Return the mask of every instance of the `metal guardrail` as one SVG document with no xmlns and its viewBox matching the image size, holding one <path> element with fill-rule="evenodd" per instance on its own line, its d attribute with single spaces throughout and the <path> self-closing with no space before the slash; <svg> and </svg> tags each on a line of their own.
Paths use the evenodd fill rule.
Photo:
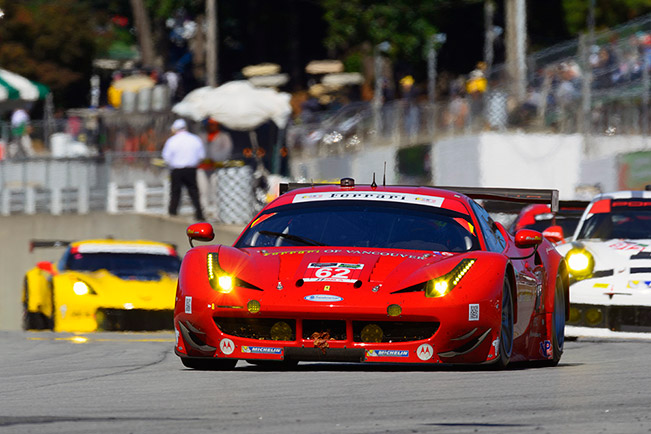
<svg viewBox="0 0 651 434">
<path fill-rule="evenodd" d="M 85 214 L 95 211 L 106 212 L 110 214 L 135 213 L 162 215 L 167 214 L 169 199 L 169 181 L 166 180 L 159 184 L 149 184 L 141 180 L 129 185 L 120 185 L 111 181 L 106 188 L 89 188 L 83 185 L 76 187 L 54 188 L 33 187 L 33 186 L 14 188 L 10 187 L 0 190 L 0 215 L 27 214 L 36 214 L 43 213 L 55 215 L 70 214 Z M 188 198 L 182 196 L 179 214 L 184 215 L 192 215 L 194 211 Z"/>
</svg>

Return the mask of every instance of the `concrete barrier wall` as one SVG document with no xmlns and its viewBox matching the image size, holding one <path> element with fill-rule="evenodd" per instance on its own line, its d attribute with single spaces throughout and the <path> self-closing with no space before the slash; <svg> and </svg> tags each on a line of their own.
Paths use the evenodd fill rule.
<svg viewBox="0 0 651 434">
<path fill-rule="evenodd" d="M 55 261 L 59 259 L 64 249 L 58 248 L 38 249 L 29 253 L 29 239 L 51 239 L 74 240 L 111 236 L 124 239 L 145 239 L 168 242 L 176 244 L 180 255 L 184 255 L 190 247 L 186 235 L 186 228 L 192 222 L 181 218 L 175 219 L 164 216 L 134 215 L 133 214 L 113 215 L 98 213 L 99 214 L 78 215 L 74 214 L 58 216 L 44 215 L 17 215 L 0 217 L 0 330 L 16 330 L 21 328 L 22 313 L 21 296 L 24 273 L 40 261 Z M 215 226 L 216 237 L 213 243 L 232 244 L 242 230 L 242 226 Z"/>
<path fill-rule="evenodd" d="M 582 162 L 588 169 L 592 168 L 583 157 L 583 137 L 578 135 L 519 134 L 484 133 L 476 136 L 467 136 L 440 141 L 433 145 L 432 185 L 440 185 L 529 188 L 558 189 L 561 199 L 576 199 L 576 187 L 586 182 L 582 178 Z"/>
<path fill-rule="evenodd" d="M 599 185 L 603 191 L 617 190 L 619 177 L 618 158 L 628 153 L 651 150 L 651 137 L 641 136 L 603 136 L 587 138 L 578 134 L 537 134 L 485 132 L 477 135 L 446 138 L 431 144 L 431 161 L 422 163 L 431 166 L 431 181 L 432 185 L 495 187 L 544 188 L 559 189 L 560 199 L 589 199 L 582 193 L 588 185 Z M 397 156 L 401 147 L 396 144 L 345 155 L 321 157 L 293 157 L 290 163 L 291 174 L 294 179 L 305 181 L 313 180 L 317 182 L 325 180 L 334 181 L 342 177 L 354 177 L 358 183 L 369 183 L 374 171 L 377 176 L 377 183 L 381 182 L 384 162 L 387 162 L 387 184 L 403 183 L 398 171 Z"/>
</svg>

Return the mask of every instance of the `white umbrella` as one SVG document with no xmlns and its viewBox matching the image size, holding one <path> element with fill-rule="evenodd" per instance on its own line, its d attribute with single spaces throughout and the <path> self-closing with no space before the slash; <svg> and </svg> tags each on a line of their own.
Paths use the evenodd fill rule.
<svg viewBox="0 0 651 434">
<path fill-rule="evenodd" d="M 271 119 L 280 129 L 285 127 L 291 114 L 290 95 L 270 88 L 257 88 L 245 79 L 239 81 L 232 81 L 216 88 L 205 87 L 197 89 L 191 92 L 180 102 L 173 107 L 172 111 L 176 114 L 198 120 L 210 117 L 230 129 L 250 132 Z"/>
<path fill-rule="evenodd" d="M 207 86 L 205 87 L 197 88 L 187 94 L 183 99 L 183 100 L 173 106 L 172 111 L 182 117 L 193 119 L 195 121 L 201 121 L 207 117 L 208 107 L 203 103 L 210 99 L 209 95 L 215 89 L 211 87 Z"/>
<path fill-rule="evenodd" d="M 172 111 L 178 115 L 196 120 L 200 120 L 210 117 L 231 130 L 248 131 L 254 152 L 257 157 L 258 144 L 255 129 L 271 119 L 280 129 L 285 128 L 291 114 L 290 95 L 270 88 L 257 88 L 247 80 L 239 80 L 226 83 L 216 88 L 205 87 L 197 89 L 191 92 L 180 102 L 173 107 Z M 258 157 L 258 164 L 260 169 L 260 162 Z"/>
</svg>

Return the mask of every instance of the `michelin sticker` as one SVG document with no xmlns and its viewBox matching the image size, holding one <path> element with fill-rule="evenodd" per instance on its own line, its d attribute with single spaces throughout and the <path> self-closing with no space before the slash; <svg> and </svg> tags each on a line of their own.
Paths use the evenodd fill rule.
<svg viewBox="0 0 651 434">
<path fill-rule="evenodd" d="M 271 354 L 278 355 L 282 354 L 282 348 L 265 347 L 253 346 L 242 346 L 242 353 L 261 354 Z"/>
<path fill-rule="evenodd" d="M 370 357 L 409 357 L 409 350 L 367 350 L 367 356 Z"/>
</svg>

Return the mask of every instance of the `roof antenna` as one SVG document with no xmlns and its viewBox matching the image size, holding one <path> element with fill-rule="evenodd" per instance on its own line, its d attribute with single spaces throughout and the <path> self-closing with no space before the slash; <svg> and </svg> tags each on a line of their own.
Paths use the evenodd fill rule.
<svg viewBox="0 0 651 434">
<path fill-rule="evenodd" d="M 384 162 L 384 166 L 383 183 L 383 187 L 387 186 L 386 185 L 386 161 Z"/>
<path fill-rule="evenodd" d="M 314 185 L 314 181 L 312 177 L 311 179 L 311 186 L 313 189 Z"/>
<path fill-rule="evenodd" d="M 372 188 L 377 188 L 377 185 L 375 179 L 375 172 L 373 172 L 373 177 L 371 185 Z"/>
</svg>

